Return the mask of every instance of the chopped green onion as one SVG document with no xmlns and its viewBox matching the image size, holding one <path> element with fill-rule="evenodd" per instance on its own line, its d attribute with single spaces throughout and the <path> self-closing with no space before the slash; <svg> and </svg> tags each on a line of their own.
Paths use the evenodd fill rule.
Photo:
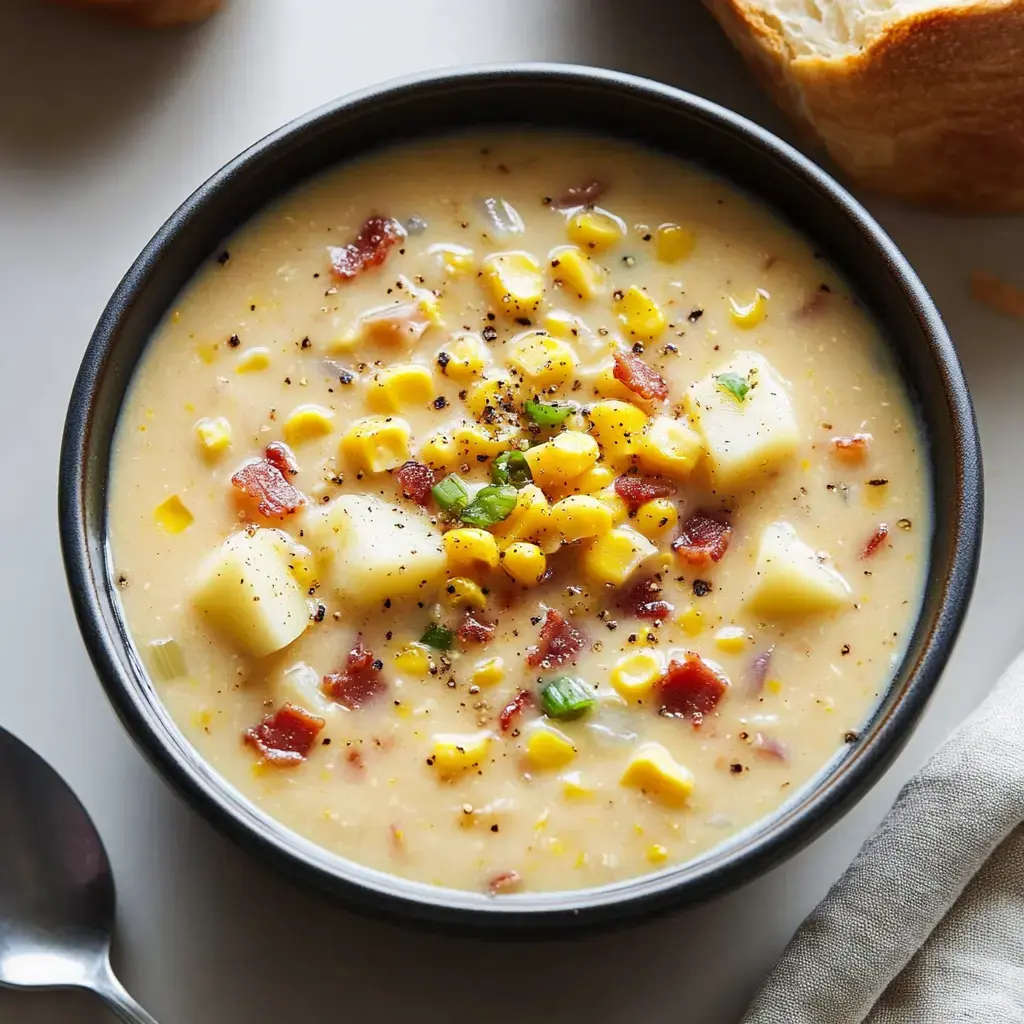
<svg viewBox="0 0 1024 1024">
<path fill-rule="evenodd" d="M 469 502 L 470 498 L 469 490 L 463 480 L 456 474 L 450 474 L 432 487 L 432 493 L 438 505 L 442 511 L 454 517 L 459 515 Z"/>
<path fill-rule="evenodd" d="M 454 634 L 452 630 L 433 622 L 427 628 L 419 642 L 436 650 L 446 651 L 451 648 L 454 640 Z"/>
<path fill-rule="evenodd" d="M 716 376 L 716 382 L 719 388 L 730 393 L 737 401 L 742 403 L 750 390 L 751 386 L 745 377 L 735 372 L 727 372 Z"/>
<path fill-rule="evenodd" d="M 151 642 L 149 646 L 152 654 L 152 660 L 157 673 L 163 681 L 172 681 L 183 677 L 187 674 L 187 670 L 183 651 L 179 643 L 172 637 Z"/>
<path fill-rule="evenodd" d="M 553 427 L 562 424 L 575 410 L 575 406 L 571 404 L 546 403 L 535 399 L 527 399 L 524 403 L 524 411 L 535 423 L 542 427 Z"/>
<path fill-rule="evenodd" d="M 597 701 L 582 681 L 569 676 L 561 676 L 548 682 L 541 690 L 541 701 L 544 712 L 551 718 L 569 719 L 577 717 L 588 711 Z"/>
<path fill-rule="evenodd" d="M 496 485 L 511 485 L 517 489 L 521 489 L 532 481 L 532 474 L 529 464 L 521 451 L 511 450 L 498 455 L 492 464 L 492 479 Z"/>
<path fill-rule="evenodd" d="M 488 528 L 493 526 L 507 518 L 515 508 L 518 500 L 518 492 L 516 487 L 508 485 L 484 486 L 477 492 L 472 502 L 462 510 L 460 517 L 463 522 L 475 527 Z"/>
</svg>

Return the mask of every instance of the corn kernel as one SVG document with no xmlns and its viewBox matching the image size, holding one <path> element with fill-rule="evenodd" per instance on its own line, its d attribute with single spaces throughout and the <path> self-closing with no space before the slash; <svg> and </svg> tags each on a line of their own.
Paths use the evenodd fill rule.
<svg viewBox="0 0 1024 1024">
<path fill-rule="evenodd" d="M 544 293 L 544 282 L 542 268 L 536 259 L 526 252 L 512 251 L 488 256 L 483 263 L 483 277 L 494 302 L 508 314 L 529 313 L 536 309 Z"/>
<path fill-rule="evenodd" d="M 482 688 L 495 686 L 505 678 L 505 665 L 502 657 L 491 657 L 479 661 L 475 664 L 470 679 L 471 683 Z"/>
<path fill-rule="evenodd" d="M 413 643 L 405 646 L 394 655 L 394 664 L 396 669 L 403 674 L 419 678 L 425 677 L 430 671 L 431 663 L 428 651 L 425 647 L 417 643 Z"/>
<path fill-rule="evenodd" d="M 545 770 L 557 769 L 571 762 L 576 756 L 576 749 L 569 737 L 554 728 L 542 727 L 532 730 L 526 742 L 526 755 L 533 767 Z"/>
<path fill-rule="evenodd" d="M 666 263 L 674 263 L 689 256 L 695 247 L 696 237 L 693 231 L 672 223 L 666 223 L 659 226 L 656 236 L 656 253 L 659 260 Z"/>
<path fill-rule="evenodd" d="M 746 305 L 741 304 L 734 298 L 730 298 L 730 314 L 734 323 L 741 328 L 750 329 L 762 323 L 767 314 L 767 307 L 768 293 L 758 288 L 752 301 Z"/>
<path fill-rule="evenodd" d="M 446 584 L 445 591 L 447 603 L 451 606 L 457 608 L 468 608 L 485 609 L 487 602 L 487 598 L 482 589 L 474 582 L 464 577 L 451 577 Z"/>
<path fill-rule="evenodd" d="M 235 368 L 237 373 L 241 374 L 246 373 L 263 371 L 270 366 L 270 350 L 261 346 L 248 349 L 239 355 Z"/>
<path fill-rule="evenodd" d="M 561 542 L 553 526 L 549 503 L 543 492 L 533 483 L 523 488 L 519 493 L 516 507 L 508 518 L 494 528 L 494 533 L 500 537 L 504 545 L 520 541 L 530 541 L 536 544 L 546 553 L 551 553 L 559 548 Z"/>
<path fill-rule="evenodd" d="M 569 490 L 574 493 L 591 495 L 596 493 L 613 484 L 616 477 L 615 472 L 608 466 L 597 464 L 579 476 L 572 479 L 569 485 Z"/>
<path fill-rule="evenodd" d="M 570 241 L 583 248 L 593 251 L 601 251 L 612 247 L 624 237 L 626 229 L 622 220 L 609 212 L 599 208 L 585 208 L 577 211 L 568 220 L 567 231 Z"/>
<path fill-rule="evenodd" d="M 452 435 L 456 460 L 460 462 L 476 463 L 493 458 L 511 448 L 521 434 L 521 429 L 517 427 L 505 427 L 499 430 L 493 430 L 479 424 L 465 424 L 455 428 Z"/>
<path fill-rule="evenodd" d="M 591 424 L 591 434 L 600 446 L 604 459 L 616 468 L 625 468 L 640 452 L 643 442 L 643 432 L 648 420 L 647 414 L 631 403 L 617 400 L 604 400 L 596 403 L 586 412 Z"/>
<path fill-rule="evenodd" d="M 701 438 L 685 421 L 668 416 L 654 416 L 639 442 L 637 455 L 641 467 L 646 472 L 681 478 L 688 477 L 703 453 L 703 444 Z"/>
<path fill-rule="evenodd" d="M 590 799 L 594 796 L 595 792 L 594 788 L 583 783 L 581 773 L 576 770 L 561 777 L 562 793 L 565 799 L 571 801 L 582 801 Z"/>
<path fill-rule="evenodd" d="M 668 851 L 666 847 L 660 844 L 655 843 L 648 846 L 645 853 L 648 862 L 655 864 L 664 862 L 668 856 Z"/>
<path fill-rule="evenodd" d="M 484 529 L 465 527 L 450 530 L 444 534 L 444 543 L 449 569 L 454 572 L 478 570 L 482 567 L 493 569 L 499 565 L 499 552 L 497 542 L 494 536 Z"/>
<path fill-rule="evenodd" d="M 168 534 L 179 534 L 188 528 L 194 521 L 194 516 L 184 504 L 178 495 L 172 495 L 156 507 L 154 514 L 157 524 Z"/>
<path fill-rule="evenodd" d="M 604 504 L 611 514 L 613 527 L 619 526 L 629 518 L 629 507 L 625 501 L 615 490 L 612 485 L 593 495 Z"/>
<path fill-rule="evenodd" d="M 377 373 L 369 385 L 366 397 L 368 405 L 377 412 L 383 413 L 396 412 L 410 406 L 423 406 L 431 402 L 436 395 L 436 391 L 431 373 L 426 367 L 412 363 L 394 365 Z"/>
<path fill-rule="evenodd" d="M 643 700 L 649 696 L 655 684 L 664 673 L 664 660 L 657 651 L 640 650 L 625 655 L 617 661 L 610 674 L 609 680 L 611 685 L 619 695 L 628 701 Z"/>
<path fill-rule="evenodd" d="M 454 466 L 457 460 L 456 447 L 454 441 L 449 435 L 439 432 L 425 439 L 418 453 L 419 461 L 435 469 L 446 469 Z"/>
<path fill-rule="evenodd" d="M 633 522 L 636 529 L 650 540 L 655 540 L 674 528 L 678 521 L 678 512 L 674 504 L 668 498 L 656 498 L 644 503 L 637 509 Z"/>
<path fill-rule="evenodd" d="M 543 323 L 544 329 L 553 336 L 565 340 L 571 340 L 579 337 L 586 329 L 582 320 L 577 316 L 563 309 L 556 309 L 546 312 Z"/>
<path fill-rule="evenodd" d="M 309 440 L 324 436 L 333 431 L 333 412 L 321 406 L 313 404 L 305 404 L 297 407 L 290 413 L 283 425 L 284 438 L 289 445 L 297 446 Z"/>
<path fill-rule="evenodd" d="M 782 683 L 777 679 L 771 678 L 766 681 L 765 688 L 769 693 L 777 694 L 782 691 Z"/>
<path fill-rule="evenodd" d="M 480 766 L 486 756 L 491 740 L 491 735 L 487 732 L 479 732 L 474 734 L 438 734 L 434 736 L 432 754 L 433 765 L 443 778 L 451 778 L 467 770 Z"/>
<path fill-rule="evenodd" d="M 721 628 L 715 635 L 716 646 L 722 651 L 728 653 L 741 653 L 747 645 L 747 633 L 742 627 L 730 626 Z"/>
<path fill-rule="evenodd" d="M 516 583 L 523 586 L 534 586 L 540 583 L 546 570 L 547 562 L 544 552 L 535 544 L 528 542 L 513 542 L 501 552 L 501 565 L 506 574 Z"/>
<path fill-rule="evenodd" d="M 505 414 L 512 411 L 514 399 L 510 382 L 502 379 L 487 379 L 473 384 L 468 390 L 465 404 L 474 417 L 479 420 L 486 418 L 493 419 L 496 414 Z"/>
<path fill-rule="evenodd" d="M 568 496 L 552 505 L 551 512 L 554 527 L 559 533 L 563 541 L 567 543 L 599 536 L 612 528 L 612 512 L 599 499 L 591 495 L 582 494 Z"/>
<path fill-rule="evenodd" d="M 471 332 L 459 332 L 451 338 L 449 342 L 438 354 L 438 363 L 442 365 L 444 374 L 454 380 L 462 382 L 468 381 L 481 374 L 489 361 L 489 354 L 485 344 L 480 336 Z"/>
<path fill-rule="evenodd" d="M 224 453 L 231 446 L 231 427 L 229 421 L 223 417 L 200 419 L 194 427 L 202 452 L 207 458 L 212 460 Z"/>
<path fill-rule="evenodd" d="M 436 243 L 429 246 L 427 250 L 428 255 L 436 257 L 439 261 L 446 275 L 454 277 L 466 275 L 474 269 L 475 261 L 473 250 L 461 245 L 446 243 Z"/>
<path fill-rule="evenodd" d="M 579 476 L 595 465 L 599 457 L 598 442 L 587 434 L 574 431 L 565 431 L 548 441 L 527 450 L 524 454 L 535 483 L 542 488 L 548 487 L 555 488 L 565 486 L 567 482 Z"/>
<path fill-rule="evenodd" d="M 523 374 L 535 388 L 542 389 L 564 385 L 573 375 L 577 366 L 577 356 L 568 344 L 541 331 L 529 331 L 519 336 L 511 345 L 507 354 L 508 363 Z"/>
<path fill-rule="evenodd" d="M 586 549 L 583 556 L 583 568 L 587 575 L 597 583 L 620 587 L 646 559 L 657 553 L 657 547 L 634 530 L 625 526 L 620 526 L 597 538 Z"/>
<path fill-rule="evenodd" d="M 636 395 L 627 388 L 623 383 L 614 376 L 614 364 L 608 364 L 599 370 L 594 378 L 593 385 L 594 394 L 599 398 L 612 399 L 629 402 L 636 399 Z"/>
<path fill-rule="evenodd" d="M 694 787 L 694 777 L 685 767 L 676 762 L 667 749 L 657 742 L 647 742 L 637 748 L 630 759 L 620 781 L 621 785 L 639 790 L 651 799 L 669 806 L 678 807 L 684 806 Z"/>
<path fill-rule="evenodd" d="M 604 290 L 605 280 L 605 272 L 598 263 L 576 246 L 560 246 L 549 252 L 549 265 L 556 284 L 576 294 L 578 298 L 585 300 L 594 298 Z"/>
<path fill-rule="evenodd" d="M 614 307 L 617 317 L 631 337 L 649 341 L 658 337 L 664 330 L 667 324 L 666 317 L 660 306 L 653 298 L 634 284 L 621 293 L 616 293 Z"/>
<path fill-rule="evenodd" d="M 702 612 L 692 605 L 690 605 L 679 615 L 677 620 L 682 629 L 690 636 L 697 636 L 704 630 L 704 616 Z"/>
<path fill-rule="evenodd" d="M 409 445 L 411 433 L 408 423 L 396 417 L 372 416 L 355 421 L 342 437 L 340 451 L 358 469 L 376 473 L 397 468 L 409 459 L 410 452 Z"/>
</svg>

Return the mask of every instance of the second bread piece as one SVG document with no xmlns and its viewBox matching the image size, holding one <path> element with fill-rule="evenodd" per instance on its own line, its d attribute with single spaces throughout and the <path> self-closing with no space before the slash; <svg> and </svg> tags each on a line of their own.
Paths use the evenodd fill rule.
<svg viewBox="0 0 1024 1024">
<path fill-rule="evenodd" d="M 831 156 L 858 184 L 915 202 L 966 213 L 1024 210 L 1024 0 L 724 0 L 704 0 L 775 101 L 823 143 Z"/>
</svg>

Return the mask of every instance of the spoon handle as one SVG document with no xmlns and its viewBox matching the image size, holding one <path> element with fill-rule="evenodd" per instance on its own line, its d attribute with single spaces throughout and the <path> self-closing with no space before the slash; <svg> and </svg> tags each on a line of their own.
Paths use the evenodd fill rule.
<svg viewBox="0 0 1024 1024">
<path fill-rule="evenodd" d="M 156 1020 L 131 996 L 115 976 L 108 962 L 104 969 L 95 980 L 93 991 L 127 1024 L 159 1024 Z"/>
</svg>

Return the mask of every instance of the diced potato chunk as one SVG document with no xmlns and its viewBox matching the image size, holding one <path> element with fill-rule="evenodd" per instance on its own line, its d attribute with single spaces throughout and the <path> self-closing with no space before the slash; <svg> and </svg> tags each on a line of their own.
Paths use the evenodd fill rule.
<svg viewBox="0 0 1024 1024">
<path fill-rule="evenodd" d="M 303 590 L 290 573 L 279 534 L 275 531 L 259 529 L 254 533 L 240 532 L 232 535 L 202 563 L 197 574 L 198 581 L 192 601 L 209 623 L 224 634 L 241 649 L 257 657 L 262 657 L 287 646 L 303 633 L 309 622 L 310 614 Z"/>
<path fill-rule="evenodd" d="M 307 441 L 332 433 L 334 415 L 332 411 L 321 406 L 313 404 L 305 404 L 297 407 L 289 414 L 283 426 L 284 437 L 288 444 L 296 447 Z"/>
<path fill-rule="evenodd" d="M 305 662 L 299 662 L 290 666 L 274 678 L 273 685 L 276 704 L 291 703 L 319 716 L 336 710 L 339 706 L 324 693 L 321 687 L 322 677 L 314 668 Z"/>
<path fill-rule="evenodd" d="M 634 284 L 621 293 L 616 293 L 615 310 L 617 316 L 630 338 L 651 341 L 658 337 L 667 327 L 667 319 L 659 304 L 647 293 Z"/>
<path fill-rule="evenodd" d="M 492 738 L 490 732 L 482 731 L 475 733 L 450 733 L 436 734 L 433 739 L 432 756 L 433 766 L 443 778 L 451 778 L 471 769 L 481 767 L 487 755 Z"/>
<path fill-rule="evenodd" d="M 637 748 L 630 759 L 620 781 L 623 786 L 639 790 L 650 799 L 668 806 L 683 807 L 694 789 L 694 778 L 687 768 L 677 762 L 665 747 L 655 742 L 647 742 Z"/>
<path fill-rule="evenodd" d="M 553 523 L 562 540 L 567 543 L 600 536 L 612 529 L 612 512 L 597 498 L 587 493 L 569 496 L 555 503 L 551 509 Z"/>
<path fill-rule="evenodd" d="M 638 456 L 639 464 L 644 471 L 653 474 L 661 474 L 680 479 L 688 477 L 699 460 L 703 450 L 703 443 L 700 437 L 685 421 L 669 416 L 660 415 L 652 418 L 639 444 Z"/>
<path fill-rule="evenodd" d="M 748 638 L 745 628 L 737 626 L 724 626 L 715 633 L 715 643 L 718 649 L 726 653 L 738 654 L 743 651 L 747 644 Z"/>
<path fill-rule="evenodd" d="M 821 561 L 811 547 L 799 539 L 791 525 L 779 522 L 767 526 L 761 534 L 755 567 L 755 582 L 747 600 L 757 613 L 768 616 L 792 616 L 836 611 L 850 603 L 851 589 L 841 574 Z"/>
<path fill-rule="evenodd" d="M 530 733 L 526 741 L 526 751 L 527 759 L 532 767 L 543 770 L 552 770 L 560 768 L 572 761 L 576 755 L 576 749 L 570 738 L 555 728 L 547 726 L 537 726 Z"/>
<path fill-rule="evenodd" d="M 762 474 L 776 468 L 793 454 L 800 442 L 799 427 L 786 385 L 763 356 L 749 352 L 739 352 L 733 360 L 718 371 L 691 385 L 684 402 L 699 432 L 703 436 L 708 463 L 715 485 L 725 489 L 750 485 Z M 749 389 L 740 401 L 719 379 L 733 373 L 748 384 Z"/>
<path fill-rule="evenodd" d="M 430 291 L 417 288 L 404 278 L 399 278 L 402 289 L 410 298 L 364 312 L 338 337 L 329 344 L 329 351 L 336 354 L 350 351 L 363 343 L 374 342 L 389 344 L 399 343 L 410 345 L 417 341 L 431 326 L 443 326 L 436 296 Z"/>
<path fill-rule="evenodd" d="M 543 489 L 556 489 L 565 486 L 569 481 L 585 472 L 597 463 L 599 456 L 598 443 L 590 435 L 575 431 L 565 431 L 550 440 L 527 450 L 524 454 L 536 484 Z"/>
<path fill-rule="evenodd" d="M 426 406 L 437 394 L 431 373 L 425 366 L 409 363 L 393 365 L 381 371 L 370 381 L 366 397 L 370 407 L 380 413 L 396 412 L 406 408 L 417 406 Z"/>
<path fill-rule="evenodd" d="M 229 421 L 223 417 L 200 419 L 195 425 L 195 430 L 201 450 L 206 457 L 211 460 L 215 459 L 224 453 L 231 445 L 231 427 Z"/>
<path fill-rule="evenodd" d="M 591 433 L 599 445 L 606 461 L 617 468 L 625 468 L 638 456 L 643 444 L 643 432 L 648 420 L 647 413 L 627 401 L 614 400 L 599 401 L 589 408 L 587 414 L 591 424 Z"/>
<path fill-rule="evenodd" d="M 582 299 L 591 299 L 603 292 L 605 283 L 605 273 L 601 266 L 577 246 L 560 246 L 549 252 L 549 264 L 554 281 L 561 284 L 562 288 Z"/>
<path fill-rule="evenodd" d="M 303 527 L 304 537 L 322 565 L 321 582 L 358 607 L 372 606 L 389 599 L 393 602 L 409 598 L 432 600 L 442 581 L 445 568 L 444 544 L 440 534 L 422 513 L 393 505 L 374 495 L 345 493 L 327 505 L 311 508 L 305 517 Z"/>
<path fill-rule="evenodd" d="M 566 383 L 576 371 L 577 359 L 575 352 L 566 342 L 552 337 L 543 331 L 529 331 L 518 337 L 509 348 L 507 358 L 510 365 L 521 372 L 531 385 L 540 389 L 560 386 Z"/>
<path fill-rule="evenodd" d="M 626 232 L 625 225 L 622 220 L 609 212 L 599 208 L 583 208 L 574 213 L 569 219 L 567 226 L 568 235 L 571 241 L 580 247 L 594 251 L 603 251 L 613 246 L 623 238 Z"/>
<path fill-rule="evenodd" d="M 579 317 L 563 309 L 555 309 L 547 312 L 544 317 L 543 324 L 545 330 L 554 337 L 566 340 L 577 339 L 586 329 L 584 323 Z"/>
<path fill-rule="evenodd" d="M 357 469 L 374 473 L 383 472 L 397 468 L 409 459 L 411 430 L 408 423 L 400 418 L 388 416 L 370 416 L 354 422 L 342 437 L 341 452 Z"/>
<path fill-rule="evenodd" d="M 511 315 L 529 313 L 535 310 L 544 294 L 544 280 L 541 266 L 533 256 L 526 252 L 512 251 L 492 255 L 483 261 L 483 275 L 492 299 L 502 310 Z"/>
<path fill-rule="evenodd" d="M 657 553 L 658 548 L 638 532 L 627 526 L 620 526 L 593 541 L 586 549 L 583 556 L 583 569 L 594 582 L 617 587 L 623 585 L 642 563 Z"/>
</svg>

